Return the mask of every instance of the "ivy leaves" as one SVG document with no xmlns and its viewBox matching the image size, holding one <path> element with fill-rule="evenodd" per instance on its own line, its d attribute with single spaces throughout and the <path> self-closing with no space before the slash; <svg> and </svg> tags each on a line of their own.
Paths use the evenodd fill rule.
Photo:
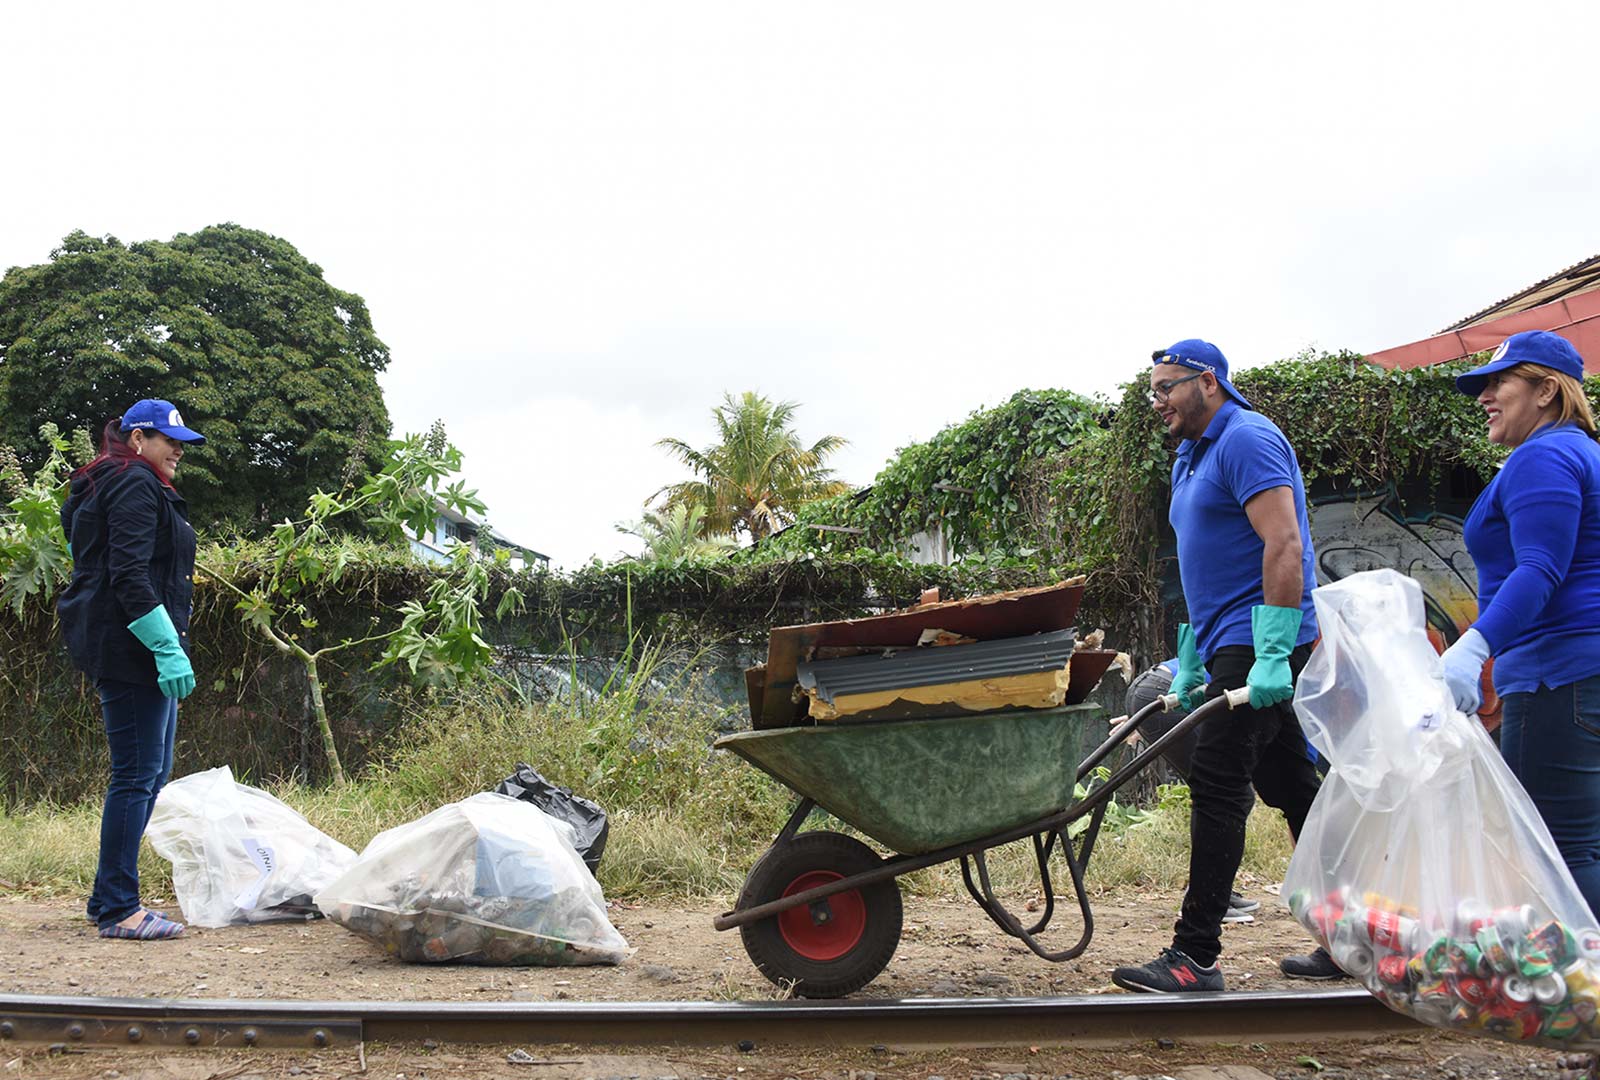
<svg viewBox="0 0 1600 1080">
<path fill-rule="evenodd" d="M 38 432 L 46 454 L 43 462 L 31 477 L 26 475 L 12 450 L 0 443 L 0 489 L 12 496 L 0 511 L 0 602 L 21 619 L 32 598 L 49 599 L 71 575 L 72 559 L 60 518 L 61 509 L 67 494 L 72 444 L 60 435 L 54 424 L 46 424 Z"/>
</svg>

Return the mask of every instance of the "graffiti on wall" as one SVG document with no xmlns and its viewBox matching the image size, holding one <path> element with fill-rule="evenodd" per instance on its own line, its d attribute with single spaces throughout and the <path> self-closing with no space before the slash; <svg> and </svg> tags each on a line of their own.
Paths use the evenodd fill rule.
<svg viewBox="0 0 1600 1080">
<path fill-rule="evenodd" d="M 1477 617 L 1477 575 L 1463 539 L 1463 518 L 1432 506 L 1405 505 L 1395 493 L 1369 493 L 1329 495 L 1312 499 L 1311 524 L 1319 584 L 1326 584 L 1368 569 L 1393 568 L 1412 577 L 1423 589 L 1429 639 L 1440 652 L 1456 641 Z M 1488 727 L 1498 726 L 1499 707 L 1486 669 L 1484 707 L 1480 713 Z"/>
</svg>

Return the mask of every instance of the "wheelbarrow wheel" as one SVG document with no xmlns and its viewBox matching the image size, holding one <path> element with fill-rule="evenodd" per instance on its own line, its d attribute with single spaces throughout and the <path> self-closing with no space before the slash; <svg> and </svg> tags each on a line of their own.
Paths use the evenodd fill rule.
<svg viewBox="0 0 1600 1080">
<path fill-rule="evenodd" d="M 870 982 L 888 963 L 898 945 L 902 924 L 902 902 L 897 884 L 890 880 L 829 896 L 815 905 L 798 906 L 741 928 L 742 941 L 751 960 L 769 980 L 803 998 L 827 998 L 845 996 Z M 768 851 L 750 872 L 737 906 L 742 909 L 767 903 L 873 869 L 882 861 L 872 849 L 851 837 L 829 832 L 802 833 Z"/>
</svg>

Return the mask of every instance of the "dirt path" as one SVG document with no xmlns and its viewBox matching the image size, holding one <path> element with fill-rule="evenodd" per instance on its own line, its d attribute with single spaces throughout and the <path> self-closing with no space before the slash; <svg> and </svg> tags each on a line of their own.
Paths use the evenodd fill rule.
<svg viewBox="0 0 1600 1080">
<path fill-rule="evenodd" d="M 610 915 L 637 953 L 621 967 L 513 969 L 407 965 L 329 922 L 192 930 L 175 942 L 144 944 L 101 941 L 73 902 L 0 896 L 0 955 L 6 958 L 0 989 L 13 993 L 161 997 L 527 1001 L 554 1000 L 721 1000 L 775 995 L 743 953 L 737 932 L 718 934 L 709 923 L 718 906 L 615 906 Z M 1322 1046 L 1141 1046 L 1112 1051 L 1050 1047 L 927 1054 L 855 1047 L 826 1051 L 758 1047 L 755 1052 L 530 1046 L 537 1064 L 518 1068 L 506 1062 L 508 1047 L 396 1046 L 368 1048 L 365 1076 L 388 1078 L 535 1076 L 542 1080 L 591 1077 L 696 1080 L 814 1077 L 824 1080 L 889 1080 L 933 1077 L 986 1080 L 1059 1077 L 1171 1077 L 1186 1080 L 1473 1078 L 1553 1077 L 1555 1054 L 1440 1033 Z M 1097 935 L 1083 960 L 1048 964 L 1003 936 L 969 901 L 907 898 L 903 941 L 887 971 L 856 997 L 1021 996 L 1114 992 L 1108 973 L 1118 963 L 1148 960 L 1169 938 L 1177 894 L 1106 897 L 1095 904 Z M 142 1077 L 199 1080 L 259 1076 L 343 1077 L 362 1071 L 355 1054 L 94 1051 L 58 1058 L 33 1048 L 1 1056 L 0 1077 Z M 1259 888 L 1247 891 L 1263 903 L 1255 922 L 1226 927 L 1224 963 L 1231 989 L 1303 988 L 1277 974 L 1278 957 L 1307 949 L 1307 938 L 1272 895 Z"/>
<path fill-rule="evenodd" d="M 774 988 L 750 965 L 737 932 L 717 933 L 710 925 L 720 906 L 612 906 L 611 920 L 637 952 L 622 966 L 553 969 L 421 966 L 394 960 L 372 945 L 328 921 L 190 930 L 178 941 L 142 945 L 100 940 L 72 902 L 0 898 L 0 955 L 14 958 L 3 984 L 10 992 L 192 997 L 438 1000 L 714 1000 L 773 996 Z M 887 970 L 856 997 L 963 996 L 1020 996 L 1114 992 L 1108 974 L 1117 964 L 1148 961 L 1169 939 L 1179 896 L 1154 892 L 1145 897 L 1104 899 L 1095 904 L 1096 934 L 1083 959 L 1062 964 L 1047 963 L 1001 933 L 970 901 L 907 898 L 902 942 Z M 1225 968 L 1231 989 L 1292 988 L 1275 967 L 1280 956 L 1309 950 L 1309 940 L 1270 893 L 1253 891 L 1262 904 L 1254 922 L 1225 927 Z M 1059 948 L 1076 939 L 1076 911 L 1058 906 L 1055 935 Z"/>
</svg>

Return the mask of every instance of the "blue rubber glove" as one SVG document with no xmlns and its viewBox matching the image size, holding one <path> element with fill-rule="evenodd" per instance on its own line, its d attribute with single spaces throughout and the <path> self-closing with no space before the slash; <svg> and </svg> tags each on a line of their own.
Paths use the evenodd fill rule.
<svg viewBox="0 0 1600 1080">
<path fill-rule="evenodd" d="M 165 696 L 181 700 L 189 695 L 195 689 L 195 679 L 191 663 L 180 642 L 178 633 L 165 607 L 159 605 L 143 616 L 128 625 L 128 629 L 154 654 L 158 677 L 158 687 Z"/>
<path fill-rule="evenodd" d="M 1476 714 L 1482 704 L 1481 676 L 1484 665 L 1490 657 L 1490 646 L 1481 633 L 1474 628 L 1470 628 L 1442 654 L 1444 678 L 1457 708 L 1470 716 Z"/>
<path fill-rule="evenodd" d="M 1178 655 L 1179 667 L 1169 687 L 1169 692 L 1178 696 L 1180 708 L 1190 712 L 1201 703 L 1201 698 L 1191 693 L 1204 683 L 1203 667 L 1198 652 L 1196 636 L 1191 624 L 1180 624 L 1178 635 Z"/>
<path fill-rule="evenodd" d="M 1251 616 L 1255 661 L 1248 674 L 1246 684 L 1250 692 L 1251 708 L 1264 708 L 1289 700 L 1293 694 L 1293 678 L 1288 660 L 1301 627 L 1303 616 L 1301 609 L 1262 605 L 1252 607 Z"/>
</svg>

